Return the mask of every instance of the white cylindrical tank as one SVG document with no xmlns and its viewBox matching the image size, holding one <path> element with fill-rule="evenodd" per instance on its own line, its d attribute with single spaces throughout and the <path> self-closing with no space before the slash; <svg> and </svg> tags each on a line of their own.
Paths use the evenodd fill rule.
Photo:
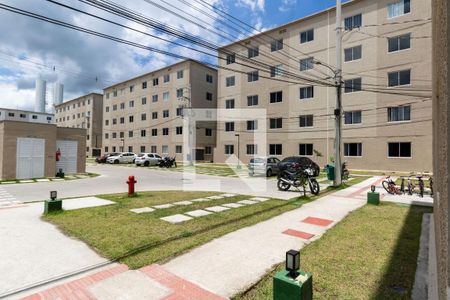
<svg viewBox="0 0 450 300">
<path fill-rule="evenodd" d="M 36 85 L 35 90 L 36 94 L 35 99 L 35 112 L 38 112 L 45 113 L 46 92 L 46 81 L 45 81 L 41 79 L 36 79 Z"/>
<path fill-rule="evenodd" d="M 53 103 L 54 105 L 58 105 L 62 103 L 63 101 L 63 95 L 64 85 L 58 82 L 55 82 L 53 90 Z"/>
</svg>

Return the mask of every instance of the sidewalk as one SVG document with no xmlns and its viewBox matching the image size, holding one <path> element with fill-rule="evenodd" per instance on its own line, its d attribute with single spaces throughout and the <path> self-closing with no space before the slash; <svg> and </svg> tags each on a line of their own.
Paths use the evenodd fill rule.
<svg viewBox="0 0 450 300">
<path fill-rule="evenodd" d="M 381 181 L 382 177 L 373 177 L 363 182 L 319 199 L 294 210 L 255 225 L 238 230 L 216 239 L 170 261 L 162 266 L 154 264 L 137 270 L 130 270 L 124 265 L 115 265 L 107 269 L 73 281 L 69 281 L 29 296 L 23 299 L 163 299 L 167 300 L 184 299 L 226 299 L 246 289 L 255 283 L 275 265 L 284 262 L 286 250 L 300 249 L 305 245 L 320 238 L 326 231 L 344 218 L 348 213 L 366 204 L 365 194 L 372 184 L 378 185 Z"/>
</svg>

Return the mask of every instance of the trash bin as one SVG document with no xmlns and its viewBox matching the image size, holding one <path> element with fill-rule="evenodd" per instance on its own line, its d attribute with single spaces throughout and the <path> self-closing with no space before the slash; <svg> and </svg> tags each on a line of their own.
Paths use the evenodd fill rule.
<svg viewBox="0 0 450 300">
<path fill-rule="evenodd" d="M 334 180 L 335 178 L 335 169 L 334 165 L 328 165 L 330 164 L 326 165 L 327 179 L 330 180 Z"/>
</svg>

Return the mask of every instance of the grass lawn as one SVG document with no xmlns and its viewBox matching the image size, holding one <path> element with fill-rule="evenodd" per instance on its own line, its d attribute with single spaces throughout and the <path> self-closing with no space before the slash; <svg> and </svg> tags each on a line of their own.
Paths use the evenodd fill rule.
<svg viewBox="0 0 450 300">
<path fill-rule="evenodd" d="M 133 268 L 138 268 L 156 262 L 163 262 L 190 249 L 230 232 L 271 218 L 298 207 L 319 197 L 336 190 L 335 188 L 328 188 L 317 197 L 300 197 L 287 201 L 273 199 L 268 201 L 194 219 L 178 224 L 171 224 L 159 219 L 161 217 L 186 212 L 211 206 L 234 202 L 250 198 L 246 196 L 241 196 L 205 202 L 196 202 L 188 206 L 176 206 L 140 215 L 130 212 L 129 209 L 156 205 L 209 196 L 218 193 L 203 192 L 169 191 L 140 193 L 137 197 L 129 198 L 124 194 L 105 195 L 100 197 L 118 202 L 114 205 L 59 212 L 47 215 L 45 219 L 55 224 L 64 232 L 84 241 L 106 257 L 123 262 Z M 359 182 L 356 178 L 351 184 Z"/>
<path fill-rule="evenodd" d="M 313 273 L 314 299 L 410 299 L 415 274 L 421 227 L 422 215 L 426 212 L 431 212 L 431 208 L 402 206 L 384 203 L 379 206 L 367 205 L 352 213 L 348 217 L 331 229 L 319 240 L 308 245 L 301 250 L 301 270 Z M 271 272 L 247 292 L 237 296 L 234 300 L 267 299 L 272 299 L 272 277 L 275 272 Z M 276 270 L 284 269 L 284 265 L 279 265 Z"/>
</svg>

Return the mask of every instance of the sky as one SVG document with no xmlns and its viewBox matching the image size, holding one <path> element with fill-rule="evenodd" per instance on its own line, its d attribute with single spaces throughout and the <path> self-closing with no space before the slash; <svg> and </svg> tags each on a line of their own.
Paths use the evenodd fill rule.
<svg viewBox="0 0 450 300">
<path fill-rule="evenodd" d="M 135 76 L 172 64 L 180 59 L 93 36 L 0 9 L 0 88 L 0 107 L 31 110 L 34 106 L 35 90 L 35 81 L 38 77 L 47 81 L 47 111 L 51 110 L 53 85 L 57 82 L 64 84 L 64 102 L 91 92 L 101 92 L 103 88 Z M 216 45 L 224 45 L 258 31 L 270 29 L 322 10 L 335 5 L 335 0 L 145 0 L 109 0 L 137 12 L 146 17 L 208 41 Z M 109 14 L 79 0 L 53 0 L 111 21 L 119 23 L 140 31 L 133 31 L 60 6 L 47 0 L 0 0 L 0 3 L 99 32 L 125 40 L 203 61 L 216 62 L 213 51 L 205 51 L 211 55 L 196 52 L 166 41 L 189 45 L 185 42 L 146 26 Z M 251 26 L 235 30 L 224 25 L 231 24 L 229 20 L 220 17 L 207 5 L 211 5 Z M 148 36 L 153 35 L 167 39 L 164 41 Z M 171 10 L 177 14 L 166 11 L 160 7 Z"/>
</svg>

